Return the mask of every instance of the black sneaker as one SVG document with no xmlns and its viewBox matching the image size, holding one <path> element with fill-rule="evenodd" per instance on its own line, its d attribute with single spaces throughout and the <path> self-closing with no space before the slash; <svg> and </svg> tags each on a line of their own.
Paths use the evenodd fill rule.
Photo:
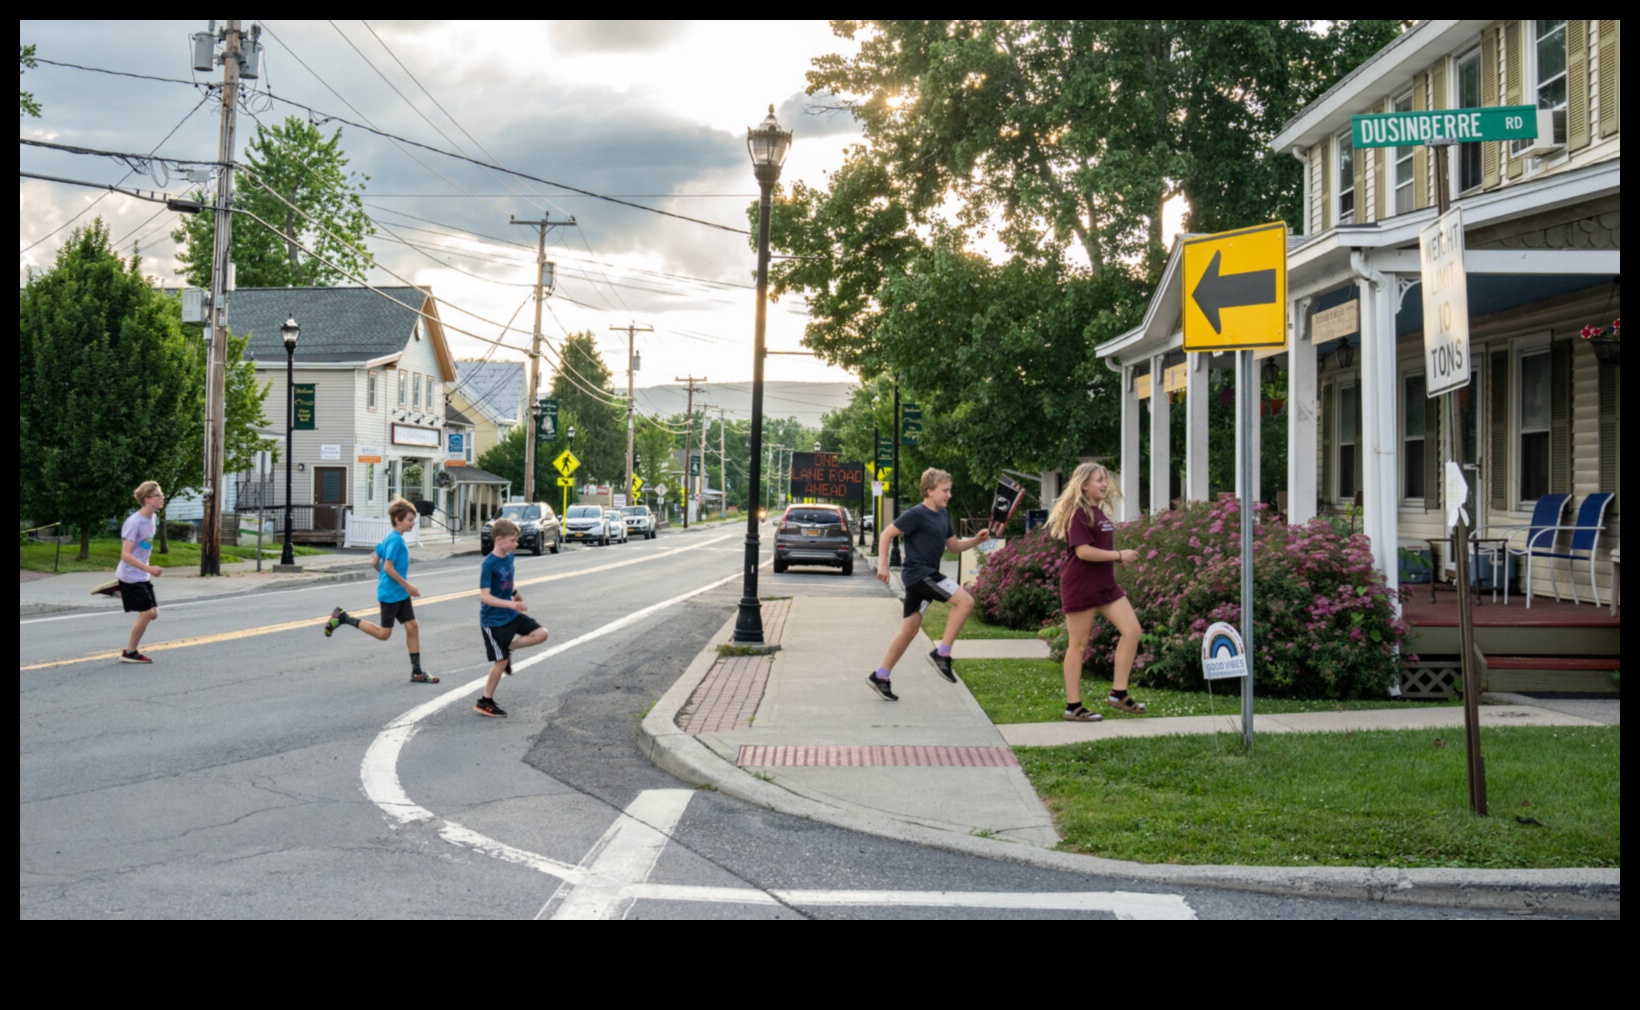
<svg viewBox="0 0 1640 1010">
<path fill-rule="evenodd" d="M 492 717 L 506 717 L 507 713 L 496 704 L 492 698 L 482 697 L 474 704 L 474 711 L 481 715 Z"/>
<path fill-rule="evenodd" d="M 332 615 L 326 622 L 324 626 L 324 633 L 326 637 L 331 637 L 334 631 L 345 622 L 346 614 L 343 608 L 338 607 L 333 609 Z"/>
<path fill-rule="evenodd" d="M 892 691 L 890 681 L 877 678 L 875 672 L 868 674 L 867 681 L 874 693 L 884 700 L 889 701 L 898 701 L 898 697 Z"/>
<path fill-rule="evenodd" d="M 504 669 L 504 675 L 511 676 L 513 673 L 513 667 L 510 658 L 509 658 Z"/>
<path fill-rule="evenodd" d="M 958 683 L 954 670 L 951 657 L 939 655 L 938 646 L 930 652 L 930 657 L 939 674 L 950 683 Z"/>
<path fill-rule="evenodd" d="M 140 664 L 151 664 L 153 660 L 136 650 L 122 650 L 120 656 L 120 661 L 125 663 Z"/>
</svg>

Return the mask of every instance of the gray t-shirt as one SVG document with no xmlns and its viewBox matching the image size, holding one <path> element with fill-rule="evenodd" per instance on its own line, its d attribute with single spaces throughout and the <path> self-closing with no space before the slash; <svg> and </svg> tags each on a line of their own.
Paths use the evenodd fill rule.
<svg viewBox="0 0 1640 1010">
<path fill-rule="evenodd" d="M 893 523 L 904 536 L 902 583 L 908 585 L 940 572 L 940 565 L 947 540 L 955 535 L 948 510 L 933 510 L 920 503 L 903 512 Z"/>
</svg>

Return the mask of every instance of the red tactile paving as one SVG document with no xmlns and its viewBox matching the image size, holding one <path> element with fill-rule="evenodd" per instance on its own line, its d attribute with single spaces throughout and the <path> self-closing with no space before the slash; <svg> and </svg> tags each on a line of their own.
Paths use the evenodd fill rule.
<svg viewBox="0 0 1640 1010">
<path fill-rule="evenodd" d="M 720 657 L 675 719 L 680 729 L 692 734 L 749 728 L 765 690 L 774 659 L 771 655 Z M 766 644 L 778 644 L 790 604 L 788 600 L 764 601 L 760 606 Z"/>
<path fill-rule="evenodd" d="M 885 745 L 757 745 L 740 747 L 737 767 L 1008 767 L 1018 765 L 1011 749 L 1005 747 Z"/>
</svg>

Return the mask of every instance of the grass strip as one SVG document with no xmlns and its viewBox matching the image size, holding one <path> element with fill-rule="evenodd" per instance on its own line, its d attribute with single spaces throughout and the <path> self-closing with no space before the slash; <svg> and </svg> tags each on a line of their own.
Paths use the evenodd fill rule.
<svg viewBox="0 0 1640 1010">
<path fill-rule="evenodd" d="M 1476 817 L 1468 811 L 1462 733 L 1440 729 L 1259 736 L 1252 757 L 1245 756 L 1233 735 L 1110 740 L 1062 747 L 1015 749 L 1023 769 L 1055 818 L 1064 850 L 1147 863 L 1487 868 L 1620 867 L 1620 727 L 1510 727 L 1483 732 L 1490 817 Z"/>
<path fill-rule="evenodd" d="M 986 623 L 979 618 L 976 610 L 965 623 L 958 640 L 965 639 L 1036 639 L 1036 632 L 1028 630 L 1023 631 Z M 923 616 L 923 632 L 936 643 L 942 639 L 950 604 L 931 601 Z"/>
<path fill-rule="evenodd" d="M 1007 659 L 961 659 L 959 643 L 956 671 L 993 722 L 999 724 L 1057 721 L 1066 702 L 1062 666 L 1051 660 Z M 1212 693 L 1134 686 L 1131 694 L 1149 708 L 1146 716 L 1132 716 L 1102 704 L 1113 682 L 1084 671 L 1081 683 L 1083 703 L 1108 719 L 1142 718 L 1172 716 L 1238 715 L 1240 711 L 1239 682 L 1221 682 Z M 1255 690 L 1254 713 L 1261 714 L 1344 711 L 1409 707 L 1447 707 L 1459 705 L 1461 701 L 1419 702 L 1386 698 L 1339 701 L 1260 697 Z"/>
<path fill-rule="evenodd" d="M 113 571 L 120 559 L 121 541 L 116 539 L 93 539 L 90 544 L 90 558 L 83 560 L 78 559 L 79 547 L 78 543 L 62 545 L 60 558 L 57 545 L 26 543 L 20 546 L 20 569 L 48 573 Z M 200 545 L 173 540 L 169 545 L 170 553 L 161 555 L 157 550 L 150 555 L 150 563 L 161 568 L 197 568 L 200 561 Z M 256 559 L 255 545 L 224 545 L 220 548 L 223 563 Z M 281 542 L 272 542 L 263 546 L 263 558 L 279 559 L 282 548 Z M 322 549 L 292 545 L 295 556 L 311 556 L 329 553 Z"/>
</svg>

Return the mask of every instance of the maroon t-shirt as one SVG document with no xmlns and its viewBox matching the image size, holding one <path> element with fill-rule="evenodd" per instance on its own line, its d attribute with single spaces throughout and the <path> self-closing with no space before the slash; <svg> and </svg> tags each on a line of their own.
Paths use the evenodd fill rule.
<svg viewBox="0 0 1640 1010">
<path fill-rule="evenodd" d="M 1082 510 L 1074 510 L 1067 532 L 1067 543 L 1070 556 L 1061 572 L 1061 595 L 1063 612 L 1071 613 L 1107 605 L 1126 596 L 1114 578 L 1114 561 L 1088 562 L 1076 556 L 1076 547 L 1086 544 L 1103 551 L 1114 551 L 1114 525 L 1101 510 L 1094 507 L 1091 518 Z"/>
</svg>

